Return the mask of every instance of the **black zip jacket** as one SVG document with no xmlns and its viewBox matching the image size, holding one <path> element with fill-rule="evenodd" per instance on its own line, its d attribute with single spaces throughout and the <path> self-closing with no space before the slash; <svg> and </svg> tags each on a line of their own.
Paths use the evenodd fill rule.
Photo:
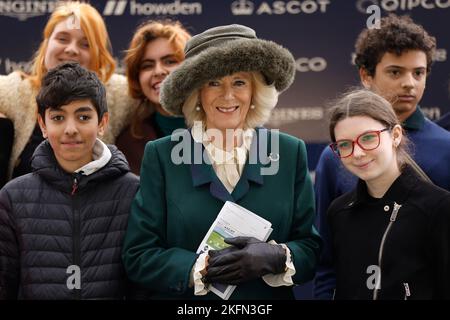
<svg viewBox="0 0 450 320">
<path fill-rule="evenodd" d="M 336 284 L 335 299 L 450 299 L 450 193 L 434 185 L 421 180 L 411 168 L 406 167 L 382 198 L 377 200 L 368 194 L 365 182 L 360 179 L 355 191 L 345 194 L 333 201 L 328 211 L 328 218 L 332 239 L 334 264 L 336 273 Z M 376 279 L 380 279 L 378 290 L 376 284 Z"/>
<path fill-rule="evenodd" d="M 131 205 L 140 180 L 130 172 L 129 167 L 122 153 L 113 146 L 109 146 L 113 157 L 104 167 L 89 176 L 73 175 L 64 172 L 58 164 L 48 142 L 44 141 L 39 146 L 33 156 L 32 164 L 34 172 L 10 181 L 0 192 L 0 299 L 121 299 L 126 295 L 127 282 L 121 259 L 121 250 Z M 76 268 L 79 268 L 80 280 L 78 290 L 77 285 Z"/>
</svg>

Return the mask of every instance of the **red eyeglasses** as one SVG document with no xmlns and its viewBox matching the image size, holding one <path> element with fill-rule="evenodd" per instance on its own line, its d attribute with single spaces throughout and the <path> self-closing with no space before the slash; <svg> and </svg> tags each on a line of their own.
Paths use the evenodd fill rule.
<svg viewBox="0 0 450 320">
<path fill-rule="evenodd" d="M 354 148 L 355 142 L 362 150 L 368 151 L 376 149 L 380 144 L 380 133 L 384 132 L 389 130 L 389 128 L 384 128 L 384 129 L 365 132 L 358 136 L 355 140 L 345 139 L 339 140 L 329 145 L 332 150 L 337 156 L 341 158 L 345 158 L 350 156 L 354 153 Z"/>
</svg>

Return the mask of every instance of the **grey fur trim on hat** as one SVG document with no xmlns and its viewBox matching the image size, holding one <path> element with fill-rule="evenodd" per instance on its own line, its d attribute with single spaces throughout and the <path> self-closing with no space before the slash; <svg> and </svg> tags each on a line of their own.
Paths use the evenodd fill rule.
<svg viewBox="0 0 450 320">
<path fill-rule="evenodd" d="M 263 74 L 268 84 L 273 84 L 279 93 L 285 90 L 293 83 L 295 75 L 295 61 L 291 53 L 281 46 L 271 41 L 253 38 L 249 30 L 254 31 L 248 27 L 237 25 L 212 28 L 199 35 L 195 36 L 188 42 L 187 49 L 193 50 L 195 46 L 203 46 L 194 54 L 188 55 L 185 61 L 163 81 L 160 96 L 161 103 L 164 109 L 175 115 L 182 115 L 182 107 L 185 101 L 194 90 L 203 86 L 206 82 L 239 72 L 247 72 L 258 71 Z M 212 32 L 213 29 L 215 37 L 204 37 L 204 35 Z M 230 37 L 230 28 L 234 33 Z M 206 39 L 202 41 L 199 37 Z"/>
</svg>

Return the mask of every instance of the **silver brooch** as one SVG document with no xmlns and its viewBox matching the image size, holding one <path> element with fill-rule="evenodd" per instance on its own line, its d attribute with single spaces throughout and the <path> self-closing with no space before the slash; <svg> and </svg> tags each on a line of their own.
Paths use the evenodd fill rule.
<svg viewBox="0 0 450 320">
<path fill-rule="evenodd" d="M 275 162 L 279 161 L 279 159 L 280 157 L 278 153 L 270 153 L 268 157 L 270 160 L 271 161 Z"/>
</svg>

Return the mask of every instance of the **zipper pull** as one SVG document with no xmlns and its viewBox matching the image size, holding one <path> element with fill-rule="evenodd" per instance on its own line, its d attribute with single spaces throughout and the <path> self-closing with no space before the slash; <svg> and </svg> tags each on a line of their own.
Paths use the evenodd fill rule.
<svg viewBox="0 0 450 320">
<path fill-rule="evenodd" d="M 396 220 L 397 214 L 399 210 L 402 206 L 403 205 L 400 205 L 395 202 L 394 203 L 394 207 L 392 213 L 390 217 L 390 221 L 394 222 Z"/>
<path fill-rule="evenodd" d="M 408 300 L 406 299 L 411 296 L 409 285 L 408 283 L 403 283 L 405 290 L 405 295 L 404 300 Z"/>
<path fill-rule="evenodd" d="M 74 195 L 76 192 L 78 188 L 78 181 L 77 177 L 74 177 L 73 182 L 71 195 Z"/>
</svg>

